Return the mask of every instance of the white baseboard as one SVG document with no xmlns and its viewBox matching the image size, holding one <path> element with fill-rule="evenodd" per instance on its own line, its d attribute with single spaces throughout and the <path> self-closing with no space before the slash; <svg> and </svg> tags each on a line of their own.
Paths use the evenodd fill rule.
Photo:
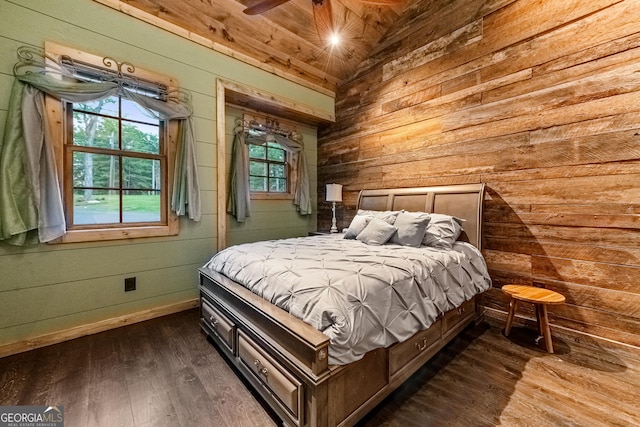
<svg viewBox="0 0 640 427">
<path fill-rule="evenodd" d="M 194 298 L 188 300 L 168 305 L 145 310 L 67 329 L 24 340 L 12 342 L 7 344 L 0 345 L 0 357 L 3 357 L 39 348 L 63 342 L 69 340 L 113 329 L 194 308 L 198 306 L 198 299 Z"/>
</svg>

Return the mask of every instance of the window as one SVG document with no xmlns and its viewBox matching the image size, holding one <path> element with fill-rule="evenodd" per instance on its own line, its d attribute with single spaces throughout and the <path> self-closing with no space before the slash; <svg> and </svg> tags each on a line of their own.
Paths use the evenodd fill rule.
<svg viewBox="0 0 640 427">
<path fill-rule="evenodd" d="M 53 136 L 58 173 L 64 202 L 67 233 L 61 238 L 61 242 L 74 242 L 174 235 L 178 234 L 179 220 L 170 208 L 170 193 L 178 132 L 178 122 L 174 120 L 160 120 L 140 105 L 132 100 L 117 95 L 95 101 L 83 102 L 62 102 L 51 97 L 46 99 L 50 121 L 58 126 Z M 120 64 L 113 60 L 81 52 L 47 42 L 46 51 L 54 58 L 62 57 L 65 64 L 70 63 L 77 78 L 94 81 L 115 76 L 129 90 L 147 96 L 158 91 L 176 89 L 171 79 L 147 71 L 136 69 L 128 63 Z M 112 68 L 104 70 L 108 62 L 117 66 L 115 73 Z"/>
<path fill-rule="evenodd" d="M 288 177 L 287 153 L 278 143 L 272 142 L 267 142 L 263 145 L 249 144 L 249 150 L 250 166 L 249 170 L 250 186 L 250 191 L 254 192 L 271 193 L 287 193 L 289 188 Z"/>
<path fill-rule="evenodd" d="M 163 183 L 167 165 L 164 144 L 164 123 L 152 117 L 137 103 L 120 97 L 111 97 L 98 101 L 84 103 L 66 104 L 67 122 L 73 130 L 65 146 L 65 168 L 73 178 L 65 180 L 66 208 L 68 229 L 79 229 L 101 225 L 107 227 L 119 227 L 125 224 L 139 223 L 159 225 L 163 223 L 167 212 L 161 207 L 166 205 L 166 189 Z"/>
</svg>

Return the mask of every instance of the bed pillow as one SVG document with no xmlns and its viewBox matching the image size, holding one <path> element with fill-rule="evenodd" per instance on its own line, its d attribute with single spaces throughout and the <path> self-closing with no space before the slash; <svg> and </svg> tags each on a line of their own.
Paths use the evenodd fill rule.
<svg viewBox="0 0 640 427">
<path fill-rule="evenodd" d="M 364 229 L 373 218 L 373 216 L 365 215 L 356 215 L 351 222 L 344 236 L 344 239 L 355 239 Z"/>
<path fill-rule="evenodd" d="M 465 220 L 444 214 L 432 213 L 429 214 L 430 218 L 422 243 L 424 245 L 438 248 L 451 249 L 462 232 L 462 228 L 461 223 Z"/>
<path fill-rule="evenodd" d="M 390 243 L 413 247 L 420 247 L 425 236 L 426 229 L 430 220 L 429 214 L 422 212 L 401 212 L 398 216 L 394 224 L 397 229 L 396 233 L 390 238 Z"/>
<path fill-rule="evenodd" d="M 367 210 L 359 209 L 357 213 L 359 215 L 371 216 L 376 218 L 381 219 L 390 224 L 393 225 L 395 221 L 398 216 L 402 211 L 381 211 Z"/>
<path fill-rule="evenodd" d="M 396 227 L 378 218 L 373 218 L 364 229 L 356 238 L 358 240 L 369 245 L 382 245 L 387 242 L 396 231 Z"/>
</svg>

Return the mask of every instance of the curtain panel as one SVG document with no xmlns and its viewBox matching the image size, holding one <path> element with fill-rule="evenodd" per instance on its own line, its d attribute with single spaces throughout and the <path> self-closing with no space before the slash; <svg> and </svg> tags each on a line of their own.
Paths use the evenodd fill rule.
<svg viewBox="0 0 640 427">
<path fill-rule="evenodd" d="M 249 158 L 247 145 L 252 144 L 263 145 L 269 142 L 276 142 L 286 151 L 291 154 L 291 158 L 295 165 L 295 176 L 293 192 L 294 197 L 293 202 L 300 215 L 308 215 L 312 213 L 312 208 L 310 190 L 310 183 L 307 164 L 303 146 L 300 142 L 282 135 L 266 131 L 254 130 L 247 132 L 244 126 L 240 125 L 235 128 L 234 133 L 228 202 L 228 212 L 239 222 L 243 222 L 251 215 L 249 180 Z"/>
<path fill-rule="evenodd" d="M 65 76 L 61 80 L 61 71 L 44 64 L 30 60 L 26 64 L 30 70 L 20 72 L 24 63 L 18 63 L 14 69 L 15 80 L 12 88 L 4 134 L 0 147 L 0 241 L 15 245 L 22 245 L 51 241 L 65 234 L 66 230 L 63 205 L 57 173 L 50 128 L 45 111 L 45 94 L 66 102 L 85 102 L 96 101 L 112 96 L 120 96 L 138 103 L 157 119 L 179 120 L 180 129 L 172 188 L 171 209 L 179 216 L 187 215 L 191 220 L 200 221 L 201 209 L 199 183 L 196 168 L 195 136 L 190 102 L 180 99 L 177 93 L 168 95 L 165 101 L 131 91 L 116 82 L 88 82 Z"/>
</svg>

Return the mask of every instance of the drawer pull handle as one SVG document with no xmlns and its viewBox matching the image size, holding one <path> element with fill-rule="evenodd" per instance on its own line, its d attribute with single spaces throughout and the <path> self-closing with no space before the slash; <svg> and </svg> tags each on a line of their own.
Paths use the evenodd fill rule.
<svg viewBox="0 0 640 427">
<path fill-rule="evenodd" d="M 217 328 L 218 324 L 218 320 L 213 316 L 210 316 L 210 319 L 211 325 L 214 329 Z"/>
<path fill-rule="evenodd" d="M 427 338 L 423 338 L 422 341 L 422 343 L 415 343 L 415 346 L 418 350 L 420 352 L 424 351 L 428 346 L 428 342 Z"/>
<path fill-rule="evenodd" d="M 256 366 L 257 370 L 257 372 L 265 377 L 265 380 L 268 376 L 268 369 L 262 365 L 262 363 L 257 359 L 255 359 L 254 364 Z"/>
</svg>

